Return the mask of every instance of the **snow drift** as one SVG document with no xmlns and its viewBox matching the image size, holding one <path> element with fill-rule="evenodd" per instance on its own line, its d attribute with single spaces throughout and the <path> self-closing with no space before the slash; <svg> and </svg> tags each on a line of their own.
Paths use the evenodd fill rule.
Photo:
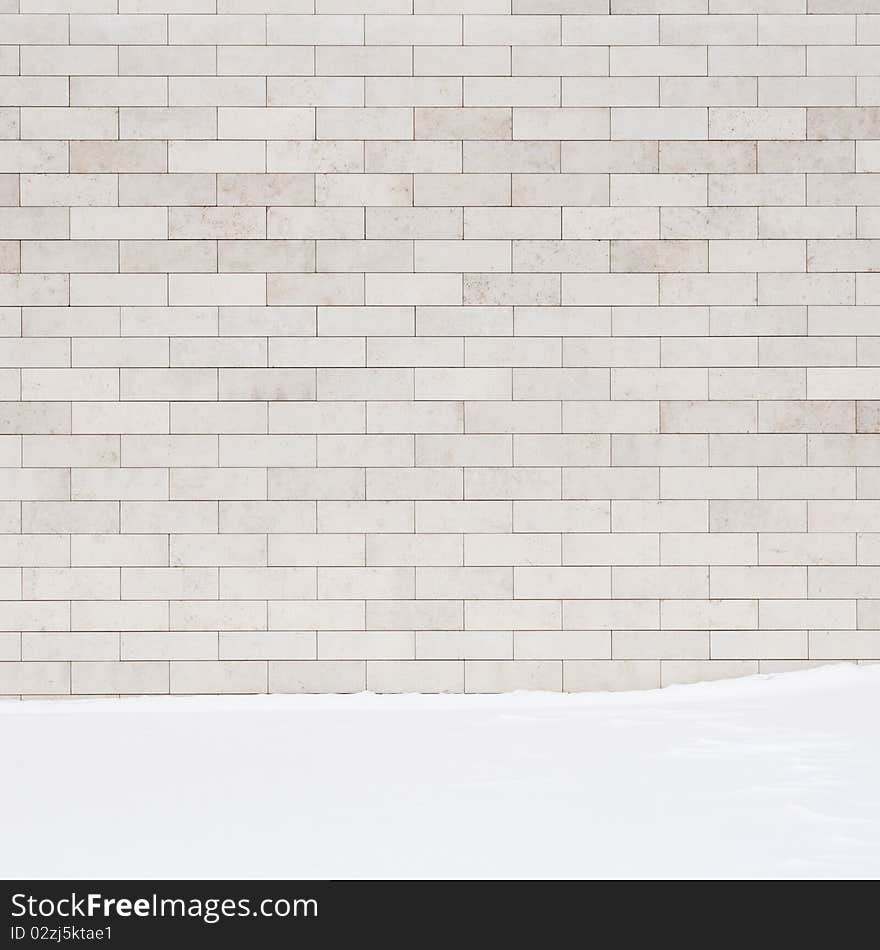
<svg viewBox="0 0 880 950">
<path fill-rule="evenodd" d="M 152 698 L 0 703 L 0 833 L 0 875 L 6 878 L 208 878 L 875 877 L 880 875 L 880 666 L 839 665 L 798 673 L 692 685 L 639 693 L 560 695 L 525 693 L 494 696 L 289 696 Z"/>
</svg>

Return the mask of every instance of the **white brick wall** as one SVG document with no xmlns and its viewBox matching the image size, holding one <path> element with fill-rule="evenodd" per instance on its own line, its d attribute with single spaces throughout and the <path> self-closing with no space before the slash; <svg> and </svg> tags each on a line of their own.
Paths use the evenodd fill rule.
<svg viewBox="0 0 880 950">
<path fill-rule="evenodd" d="M 837 659 L 880 660 L 880 2 L 867 0 L 0 0 L 0 695 L 383 690 L 622 689 L 786 669 Z"/>
</svg>

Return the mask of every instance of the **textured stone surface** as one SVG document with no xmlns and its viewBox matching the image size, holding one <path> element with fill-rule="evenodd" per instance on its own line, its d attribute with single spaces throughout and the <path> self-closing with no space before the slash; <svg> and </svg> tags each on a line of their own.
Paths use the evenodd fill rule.
<svg viewBox="0 0 880 950">
<path fill-rule="evenodd" d="M 876 1 L 736 0 L 294 0 L 0 0 L 0 691 L 3 695 L 639 688 L 845 659 L 880 660 L 880 11 Z"/>
</svg>

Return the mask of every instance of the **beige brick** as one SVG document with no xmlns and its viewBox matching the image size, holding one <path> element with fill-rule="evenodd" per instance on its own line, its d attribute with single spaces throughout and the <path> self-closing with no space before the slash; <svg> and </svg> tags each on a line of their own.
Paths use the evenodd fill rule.
<svg viewBox="0 0 880 950">
<path fill-rule="evenodd" d="M 75 694 L 104 694 L 108 693 L 127 694 L 144 694 L 167 693 L 169 689 L 169 663 L 159 661 L 131 662 L 92 662 L 83 661 L 71 663 L 71 684 L 70 691 Z"/>
<path fill-rule="evenodd" d="M 366 676 L 365 663 L 361 661 L 346 660 L 322 661 L 282 661 L 272 659 L 269 663 L 269 684 L 268 691 L 274 693 L 318 693 L 331 692 L 346 693 L 363 691 L 366 687 Z"/>
<path fill-rule="evenodd" d="M 369 691 L 381 693 L 393 693 L 417 691 L 431 693 L 465 692 L 465 674 L 463 662 L 450 660 L 415 660 L 409 661 L 371 660 L 367 662 L 366 687 Z"/>
<path fill-rule="evenodd" d="M 563 687 L 566 692 L 597 691 L 613 691 L 660 688 L 660 660 L 572 660 L 563 661 Z"/>
</svg>

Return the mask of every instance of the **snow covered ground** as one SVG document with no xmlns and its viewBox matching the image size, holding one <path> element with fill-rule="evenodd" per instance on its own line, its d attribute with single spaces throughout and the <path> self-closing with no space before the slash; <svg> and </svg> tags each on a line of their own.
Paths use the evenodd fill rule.
<svg viewBox="0 0 880 950">
<path fill-rule="evenodd" d="M 880 877 L 880 666 L 841 665 L 803 672 L 624 694 L 461 696 L 294 696 L 0 702 L 0 876 L 5 878 L 622 877 Z"/>
</svg>

